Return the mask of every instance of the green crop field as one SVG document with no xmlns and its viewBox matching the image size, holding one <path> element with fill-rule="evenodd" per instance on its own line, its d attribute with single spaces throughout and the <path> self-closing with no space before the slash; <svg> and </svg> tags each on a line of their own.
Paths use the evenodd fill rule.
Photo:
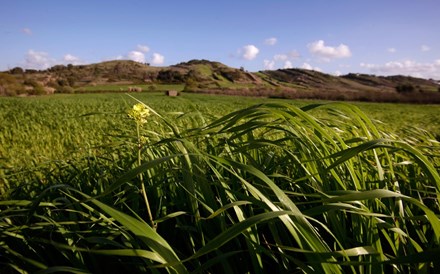
<svg viewBox="0 0 440 274">
<path fill-rule="evenodd" d="M 129 272 L 134 273 L 334 273 L 433 272 L 439 267 L 440 241 L 440 144 L 439 105 L 336 103 L 190 94 L 170 98 L 161 93 L 61 95 L 23 98 L 0 98 L 0 273 L 54 272 L 83 273 Z"/>
<path fill-rule="evenodd" d="M 130 87 L 137 87 L 142 89 L 142 91 L 164 91 L 171 90 L 182 91 L 185 85 L 181 84 L 138 84 L 140 85 L 132 84 L 116 84 L 112 85 L 94 85 L 78 88 L 77 87 L 76 92 L 82 93 L 103 92 L 128 92 Z"/>
</svg>

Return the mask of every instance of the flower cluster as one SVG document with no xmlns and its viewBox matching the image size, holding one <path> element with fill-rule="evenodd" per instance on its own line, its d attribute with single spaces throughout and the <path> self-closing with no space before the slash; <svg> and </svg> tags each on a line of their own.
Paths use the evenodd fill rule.
<svg viewBox="0 0 440 274">
<path fill-rule="evenodd" d="M 128 116 L 133 119 L 138 123 L 140 124 L 144 124 L 147 122 L 147 118 L 150 114 L 150 112 L 148 108 L 143 104 L 141 103 L 137 103 L 139 104 L 135 104 L 132 109 L 128 112 Z"/>
</svg>

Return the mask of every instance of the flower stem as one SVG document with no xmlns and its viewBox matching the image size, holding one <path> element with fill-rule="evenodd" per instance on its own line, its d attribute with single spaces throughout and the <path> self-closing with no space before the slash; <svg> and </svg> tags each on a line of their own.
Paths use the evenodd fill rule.
<svg viewBox="0 0 440 274">
<path fill-rule="evenodd" d="M 154 221 L 153 218 L 149 204 L 145 184 L 143 178 L 143 174 L 141 173 L 140 172 L 139 177 L 141 185 L 141 190 L 145 203 L 147 210 L 149 220 L 153 229 L 156 229 L 157 225 Z M 138 165 L 139 167 L 142 163 L 141 156 L 141 151 L 142 145 L 141 141 L 140 128 L 140 123 L 138 122 L 136 123 L 137 127 L 138 147 Z"/>
</svg>

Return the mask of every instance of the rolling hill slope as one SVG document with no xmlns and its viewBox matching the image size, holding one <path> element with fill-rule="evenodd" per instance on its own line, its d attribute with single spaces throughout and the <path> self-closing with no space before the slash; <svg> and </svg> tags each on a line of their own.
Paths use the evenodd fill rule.
<svg viewBox="0 0 440 274">
<path fill-rule="evenodd" d="M 285 69 L 250 72 L 240 69 L 229 67 L 221 63 L 204 60 L 193 60 L 166 67 L 155 67 L 147 64 L 126 60 L 117 60 L 85 65 L 57 65 L 46 70 L 39 71 L 16 68 L 6 72 L 0 73 L 0 95 L 38 94 L 72 92 L 81 88 L 89 86 L 130 85 L 145 86 L 163 84 L 180 84 L 185 86 L 184 91 L 189 92 L 217 93 L 239 95 L 267 96 L 285 98 L 311 98 L 337 100 L 396 101 L 420 101 L 421 97 L 423 102 L 440 102 L 440 86 L 438 81 L 417 78 L 405 76 L 380 76 L 352 73 L 341 76 L 336 76 L 315 71 L 302 69 Z"/>
</svg>

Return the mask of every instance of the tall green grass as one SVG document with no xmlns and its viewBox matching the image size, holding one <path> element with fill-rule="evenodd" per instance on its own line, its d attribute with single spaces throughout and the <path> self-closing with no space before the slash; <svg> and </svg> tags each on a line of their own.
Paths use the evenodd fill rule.
<svg viewBox="0 0 440 274">
<path fill-rule="evenodd" d="M 0 166 L 2 171 L 23 167 L 27 169 L 34 166 L 39 169 L 42 164 L 51 162 L 55 160 L 76 159 L 87 154 L 97 154 L 98 147 L 113 144 L 116 136 L 123 132 L 133 131 L 133 125 L 127 122 L 125 115 L 126 110 L 131 107 L 133 101 L 123 94 L 86 94 L 82 95 L 61 95 L 25 98 L 0 98 Z M 207 121 L 211 121 L 235 110 L 255 104 L 270 102 L 286 102 L 279 100 L 259 98 L 224 96 L 210 96 L 195 94 L 184 94 L 176 98 L 167 97 L 160 93 L 140 93 L 135 96 L 165 114 L 174 117 L 179 113 L 183 113 L 195 119 L 180 119 L 184 127 L 198 127 L 193 121 L 202 118 Z M 440 128 L 437 120 L 440 113 L 440 107 L 426 105 L 422 106 L 399 104 L 374 104 L 358 103 L 359 108 L 371 118 L 378 129 L 387 134 L 394 133 L 403 136 L 419 136 L 421 131 L 427 131 L 423 138 L 440 140 Z M 328 119 L 328 113 L 321 111 L 317 111 L 314 116 L 321 119 Z M 301 107 L 314 102 L 288 101 L 293 105 Z M 150 130 L 156 130 L 156 125 L 150 125 Z"/>
<path fill-rule="evenodd" d="M 440 207 L 439 143 L 428 134 L 416 134 L 402 138 L 393 133 L 381 130 L 356 106 L 338 103 L 306 105 L 302 107 L 277 102 L 248 106 L 217 118 L 204 116 L 200 110 L 185 112 L 168 108 L 168 115 L 153 108 L 146 124 L 139 127 L 126 115 L 115 116 L 111 119 L 122 119 L 125 126 L 117 127 L 103 146 L 91 145 L 89 151 L 45 165 L 36 165 L 30 170 L 3 175 L 3 199 L 0 204 L 0 272 L 77 273 L 137 272 L 167 273 L 316 273 L 432 272 L 439 267 Z M 92 119 L 103 116 L 90 109 L 91 116 L 86 113 L 81 117 Z M 137 101 L 129 98 L 130 105 Z M 125 112 L 122 108 L 113 113 Z"/>
</svg>

